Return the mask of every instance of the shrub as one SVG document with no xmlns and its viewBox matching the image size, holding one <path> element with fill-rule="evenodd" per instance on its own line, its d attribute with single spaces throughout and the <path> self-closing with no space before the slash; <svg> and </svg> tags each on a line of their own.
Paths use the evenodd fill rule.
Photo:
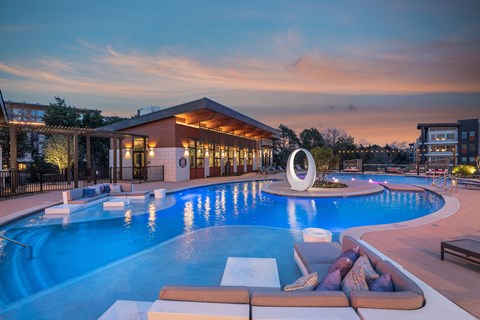
<svg viewBox="0 0 480 320">
<path fill-rule="evenodd" d="M 452 173 L 461 177 L 469 177 L 473 176 L 476 171 L 476 169 L 474 166 L 470 165 L 459 165 L 455 167 L 454 167 L 452 171 Z"/>
</svg>

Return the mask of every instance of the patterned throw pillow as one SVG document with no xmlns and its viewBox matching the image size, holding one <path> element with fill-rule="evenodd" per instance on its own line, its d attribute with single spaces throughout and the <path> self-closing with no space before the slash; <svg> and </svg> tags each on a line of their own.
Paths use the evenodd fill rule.
<svg viewBox="0 0 480 320">
<path fill-rule="evenodd" d="M 318 284 L 318 276 L 316 272 L 304 276 L 295 281 L 294 283 L 289 285 L 285 286 L 284 291 L 313 291 L 316 287 Z"/>
<path fill-rule="evenodd" d="M 342 282 L 341 289 L 350 299 L 350 292 L 355 291 L 368 291 L 369 289 L 365 279 L 364 269 L 360 268 L 352 268 L 345 277 Z"/>
<path fill-rule="evenodd" d="M 351 270 L 358 268 L 359 268 L 363 269 L 365 277 L 365 279 L 368 285 L 370 285 L 373 281 L 379 277 L 379 275 L 373 268 L 368 258 L 368 256 L 364 255 L 362 255 L 354 264 Z"/>
<path fill-rule="evenodd" d="M 381 275 L 370 284 L 369 289 L 370 291 L 385 292 L 393 292 L 394 290 L 393 284 L 391 279 L 391 275 L 388 273 L 386 273 Z"/>
<path fill-rule="evenodd" d="M 342 278 L 341 277 L 340 270 L 335 270 L 335 271 L 328 273 L 315 289 L 315 291 L 336 291 L 340 290 Z"/>
</svg>

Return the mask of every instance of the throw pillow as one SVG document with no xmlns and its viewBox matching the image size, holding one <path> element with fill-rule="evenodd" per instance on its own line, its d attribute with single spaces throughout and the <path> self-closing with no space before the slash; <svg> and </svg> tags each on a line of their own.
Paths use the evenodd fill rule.
<svg viewBox="0 0 480 320">
<path fill-rule="evenodd" d="M 350 297 L 350 292 L 355 291 L 368 291 L 369 288 L 366 282 L 365 277 L 364 271 L 362 268 L 358 268 L 354 269 L 352 268 L 345 277 L 342 282 L 341 286 L 341 290 L 346 294 L 349 299 Z"/>
<path fill-rule="evenodd" d="M 105 191 L 104 185 L 99 185 L 100 192 L 102 195 Z"/>
<path fill-rule="evenodd" d="M 379 275 L 373 268 L 368 258 L 369 257 L 365 255 L 361 255 L 354 264 L 351 270 L 358 268 L 364 269 L 363 270 L 365 275 L 365 279 L 368 285 L 370 285 L 373 281 L 379 277 Z"/>
<path fill-rule="evenodd" d="M 107 184 L 102 186 L 104 186 L 104 192 L 106 193 L 110 193 L 111 191 L 110 190 L 110 186 Z"/>
<path fill-rule="evenodd" d="M 359 256 L 359 246 L 357 246 L 343 252 L 342 255 L 343 255 L 351 259 L 353 263 L 355 263 Z"/>
<path fill-rule="evenodd" d="M 391 279 L 391 275 L 388 273 L 387 273 L 380 275 L 378 278 L 373 281 L 369 287 L 370 292 L 371 291 L 384 292 L 393 292 L 394 290 L 393 284 Z"/>
<path fill-rule="evenodd" d="M 318 284 L 318 276 L 316 272 L 314 273 L 308 274 L 302 277 L 297 280 L 292 284 L 285 286 L 284 291 L 313 291 Z"/>
<path fill-rule="evenodd" d="M 111 193 L 119 193 L 123 191 L 121 191 L 121 187 L 120 185 L 116 185 L 112 184 L 110 186 Z"/>
<path fill-rule="evenodd" d="M 341 286 L 341 282 L 342 280 L 340 270 L 336 270 L 327 274 L 324 278 L 319 284 L 315 290 L 316 291 L 336 291 L 340 290 Z"/>
<path fill-rule="evenodd" d="M 99 186 L 92 186 L 94 187 L 90 187 L 95 190 L 95 194 L 98 195 L 102 194 L 101 193 L 101 190 Z"/>
<path fill-rule="evenodd" d="M 91 197 L 95 197 L 96 193 L 95 194 L 95 189 L 89 188 L 84 188 L 83 191 L 83 197 L 87 198 Z"/>
<path fill-rule="evenodd" d="M 344 278 L 353 265 L 353 263 L 351 259 L 347 257 L 342 254 L 336 259 L 328 269 L 328 273 L 330 273 L 336 270 L 339 270 L 342 278 Z"/>
</svg>

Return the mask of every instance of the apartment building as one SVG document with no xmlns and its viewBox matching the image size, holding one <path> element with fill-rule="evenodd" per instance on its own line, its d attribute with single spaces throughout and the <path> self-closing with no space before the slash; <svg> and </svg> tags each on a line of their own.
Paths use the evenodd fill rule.
<svg viewBox="0 0 480 320">
<path fill-rule="evenodd" d="M 454 123 L 419 123 L 416 128 L 422 131 L 416 145 L 417 153 L 420 163 L 430 164 L 433 166 L 442 166 L 442 164 L 446 164 L 450 166 L 461 164 L 475 164 L 475 157 L 479 156 L 480 141 L 479 138 L 479 119 L 468 119 L 464 120 L 459 120 Z"/>
</svg>

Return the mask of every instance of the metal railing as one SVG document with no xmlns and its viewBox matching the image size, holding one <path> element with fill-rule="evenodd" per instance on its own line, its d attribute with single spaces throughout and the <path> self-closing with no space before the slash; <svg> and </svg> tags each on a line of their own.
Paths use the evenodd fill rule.
<svg viewBox="0 0 480 320">
<path fill-rule="evenodd" d="M 66 169 L 60 170 L 0 170 L 0 199 L 15 196 L 40 192 L 49 191 L 74 189 L 74 176 L 78 174 L 78 186 L 81 187 L 95 184 L 107 181 L 110 181 L 109 173 L 108 169 L 80 169 L 76 173 L 74 169 Z"/>
<path fill-rule="evenodd" d="M 0 235 L 0 238 L 5 240 L 9 242 L 20 246 L 29 250 L 29 259 L 31 259 L 33 255 L 32 249 L 33 250 L 31 246 L 25 244 L 10 238 L 6 237 L 2 235 Z"/>
</svg>

